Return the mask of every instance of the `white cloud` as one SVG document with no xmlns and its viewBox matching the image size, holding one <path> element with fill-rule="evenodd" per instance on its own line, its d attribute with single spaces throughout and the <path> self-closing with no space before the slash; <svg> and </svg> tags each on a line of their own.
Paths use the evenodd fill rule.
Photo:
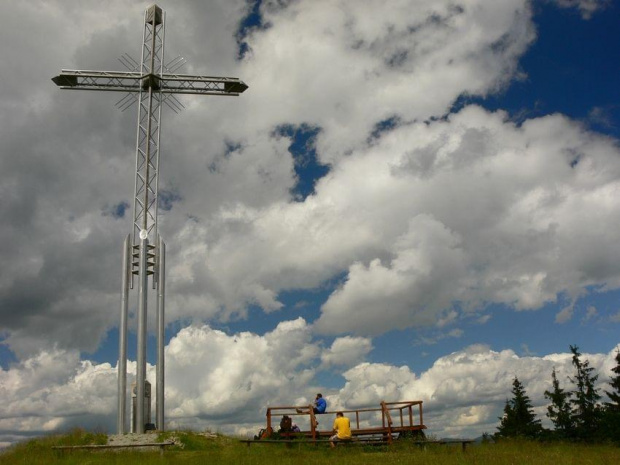
<svg viewBox="0 0 620 465">
<path fill-rule="evenodd" d="M 583 319 L 584 323 L 585 322 L 589 321 L 598 316 L 598 312 L 595 306 L 589 306 L 586 310 L 586 314 Z"/>
<path fill-rule="evenodd" d="M 406 318 L 407 324 L 431 323 L 452 297 L 427 286 L 434 277 L 445 272 L 454 280 L 462 279 L 467 259 L 460 244 L 463 232 L 446 223 L 430 205 L 413 206 L 410 196 L 419 194 L 412 180 L 387 171 L 387 162 L 397 166 L 415 146 L 404 134 L 425 132 L 416 122 L 444 115 L 462 93 L 484 95 L 506 86 L 517 72 L 518 59 L 536 37 L 527 0 L 474 0 L 461 5 L 450 1 L 399 1 L 387 9 L 375 2 L 352 3 L 343 1 L 264 2 L 261 14 L 270 27 L 255 29 L 246 37 L 251 52 L 238 62 L 235 31 L 248 6 L 244 1 L 186 4 L 168 12 L 167 54 L 181 49 L 190 63 L 184 72 L 237 75 L 251 86 L 239 99 L 185 99 L 187 111 L 165 119 L 160 187 L 179 194 L 171 210 L 162 212 L 160 228 L 169 245 L 169 318 L 205 320 L 245 314 L 250 303 L 272 312 L 282 307 L 277 294 L 286 289 L 311 288 L 349 269 L 348 286 L 325 306 L 327 314 L 343 319 L 357 281 L 379 274 L 395 292 L 387 316 L 375 331 L 393 328 L 394 318 L 408 312 L 414 293 L 430 291 L 424 310 Z M 19 55 L 3 57 L 16 65 L 2 70 L 3 80 L 23 87 L 2 90 L 2 138 L 9 153 L 22 153 L 22 157 L 3 156 L 0 183 L 4 199 L 2 243 L 11 245 L 0 250 L 2 261 L 11 272 L 0 275 L 0 296 L 8 345 L 22 357 L 36 353 L 42 345 L 94 350 L 106 331 L 117 324 L 118 281 L 121 239 L 129 229 L 128 219 L 101 214 L 131 198 L 132 172 L 135 115 L 117 114 L 110 96 L 68 92 L 23 81 L 22 76 L 54 76 L 61 67 L 117 69 L 116 58 L 139 42 L 141 7 L 117 0 L 111 5 L 76 6 L 67 2 L 49 2 L 43 10 L 15 4 L 3 18 L 19 18 L 1 30 L 4 43 L 18 44 Z M 290 203 L 295 177 L 288 139 L 273 132 L 281 124 L 304 124 L 318 128 L 317 153 L 322 162 L 331 163 L 332 171 L 317 187 L 317 196 L 300 203 Z M 391 148 L 382 136 L 369 149 L 367 140 L 379 122 L 395 116 L 402 126 Z M 528 269 L 518 277 L 522 290 L 498 299 L 536 306 L 541 296 L 528 303 L 526 287 L 539 285 Z M 54 45 L 40 61 L 40 45 L 23 35 L 43 24 Z M 363 302 L 357 329 L 363 333 L 373 323 L 372 302 Z M 421 257 L 413 245 L 423 240 L 436 247 Z M 474 161 L 476 147 L 485 145 L 473 135 L 466 141 Z M 456 267 L 453 271 L 433 260 L 443 257 Z M 446 152 L 463 137 L 457 133 L 444 148 Z M 412 271 L 421 259 L 428 261 L 425 271 Z M 30 57 L 24 62 L 7 59 L 15 56 Z M 385 161 L 375 152 L 387 149 Z M 445 127 L 438 122 L 429 133 Z M 541 298 L 553 298 L 553 289 Z M 394 205 L 381 212 L 387 201 Z M 414 280 L 412 293 L 405 289 Z"/>
<path fill-rule="evenodd" d="M 484 345 L 474 345 L 440 358 L 426 371 L 416 374 L 407 366 L 362 362 L 343 372 L 345 383 L 340 389 L 326 389 L 316 383 L 315 375 L 329 364 L 339 371 L 338 362 L 346 358 L 349 363 L 367 353 L 369 341 L 362 338 L 342 338 L 325 350 L 313 336 L 309 326 L 303 319 L 281 322 L 274 330 L 262 336 L 250 333 L 228 334 L 203 326 L 192 326 L 181 330 L 166 347 L 166 415 L 168 428 L 204 428 L 238 434 L 254 434 L 263 424 L 266 408 L 271 405 L 306 405 L 317 392 L 323 392 L 331 409 L 376 406 L 380 401 L 419 400 L 424 401 L 424 419 L 431 433 L 440 436 L 475 436 L 485 431 L 493 433 L 515 376 L 523 383 L 540 417 L 544 419 L 544 390 L 550 388 L 551 372 L 554 366 L 564 389 L 571 389 L 566 378 L 572 374 L 571 354 L 563 353 L 537 357 L 520 357 L 511 350 L 495 351 Z M 80 360 L 77 352 L 57 350 L 40 354 L 0 372 L 0 390 L 3 400 L 0 410 L 0 441 L 11 442 L 16 439 L 77 426 L 114 430 L 116 413 L 116 368 L 106 363 L 99 364 Z M 615 348 L 606 354 L 582 354 L 599 375 L 598 386 L 605 387 L 615 363 Z M 133 382 L 134 362 L 128 363 L 129 383 Z M 154 384 L 154 367 L 148 365 L 147 378 Z"/>
<path fill-rule="evenodd" d="M 607 210 L 618 210 L 612 199 L 617 179 L 607 174 L 619 170 L 613 141 L 586 132 L 580 127 L 558 115 L 526 121 L 520 128 L 510 124 L 501 113 L 492 114 L 476 107 L 469 107 L 445 121 L 395 129 L 362 155 L 343 163 L 347 169 L 335 173 L 318 187 L 317 202 L 323 197 L 338 198 L 329 192 L 335 188 L 362 202 L 368 226 L 373 224 L 383 246 L 368 242 L 364 248 L 366 258 L 350 265 L 346 282 L 326 302 L 316 327 L 326 332 L 350 330 L 360 332 L 379 332 L 400 325 L 429 325 L 442 319 L 455 301 L 474 311 L 486 302 L 502 303 L 520 310 L 540 308 L 545 302 L 555 302 L 558 294 L 565 291 L 572 298 L 580 296 L 586 283 L 598 280 L 617 287 L 618 273 L 606 256 L 613 248 L 606 231 L 595 232 L 587 226 L 594 221 L 608 221 Z M 341 215 L 340 232 L 347 223 L 348 217 Z M 351 227 L 350 237 L 361 230 Z M 378 249 L 374 257 L 369 252 Z"/>
<path fill-rule="evenodd" d="M 354 2 L 321 0 L 287 3 L 285 7 L 268 3 L 263 6 L 264 21 L 271 25 L 269 29 L 256 31 L 247 38 L 252 51 L 244 70 L 253 90 L 248 97 L 252 115 L 260 111 L 262 123 L 278 124 L 285 122 L 296 124 L 305 122 L 322 127 L 318 147 L 322 160 L 334 163 L 349 150 L 359 147 L 379 121 L 398 115 L 407 120 L 444 114 L 460 93 L 485 94 L 507 83 L 515 71 L 517 60 L 534 38 L 528 2 L 520 0 L 470 2 L 466 5 L 443 1 L 395 1 L 388 10 L 374 1 Z"/>
<path fill-rule="evenodd" d="M 345 270 L 347 280 L 329 298 L 315 327 L 326 333 L 354 332 L 371 335 L 397 327 L 442 324 L 459 317 L 452 303 L 458 302 L 465 312 L 481 310 L 488 303 L 500 303 L 519 310 L 536 309 L 565 293 L 571 301 L 583 295 L 586 285 L 606 283 L 605 289 L 617 288 L 620 276 L 612 251 L 617 228 L 593 229 L 587 224 L 616 221 L 619 206 L 614 197 L 620 167 L 614 142 L 556 114 L 513 125 L 502 112 L 490 113 L 473 105 L 440 121 L 402 125 L 337 164 L 316 186 L 316 194 L 299 203 L 277 202 L 258 209 L 240 204 L 224 208 L 208 222 L 189 221 L 172 241 L 186 244 L 181 261 L 173 259 L 170 275 L 178 292 L 170 304 L 173 317 L 243 314 L 247 303 L 256 303 L 269 312 L 281 307 L 277 294 L 284 289 L 312 288 Z"/>
<path fill-rule="evenodd" d="M 323 353 L 318 342 L 312 341 L 310 328 L 303 319 L 281 322 L 273 331 L 261 336 L 249 333 L 229 335 L 205 326 L 192 326 L 181 330 L 166 347 L 166 414 L 169 427 L 209 428 L 230 432 L 244 431 L 257 428 L 262 420 L 266 406 L 276 404 L 307 403 L 306 396 L 317 389 L 312 382 Z M 116 418 L 116 388 L 117 370 L 108 363 L 96 364 L 86 361 L 80 361 L 78 352 L 57 350 L 52 352 L 44 352 L 0 372 L 0 391 L 4 400 L 0 410 L 0 439 L 10 432 L 21 436 L 65 429 L 77 425 L 88 428 L 100 427 L 109 431 L 115 430 Z M 129 362 L 128 367 L 128 385 L 134 380 L 135 362 Z M 149 365 L 147 369 L 147 378 L 155 387 L 155 368 Z M 333 350 L 325 353 L 333 357 Z"/>
<path fill-rule="evenodd" d="M 574 304 L 570 304 L 572 305 L 567 306 L 557 313 L 555 318 L 555 322 L 559 324 L 563 324 L 571 320 L 574 314 Z"/>
<path fill-rule="evenodd" d="M 334 366 L 338 367 L 355 365 L 362 360 L 370 353 L 373 348 L 371 339 L 367 338 L 346 336 L 340 338 L 336 338 L 329 349 L 325 351 L 321 357 L 322 366 L 327 367 Z"/>
<path fill-rule="evenodd" d="M 595 12 L 604 8 L 609 5 L 611 0 L 550 0 L 552 1 L 562 8 L 578 8 L 581 14 L 584 19 L 590 19 Z"/>
<path fill-rule="evenodd" d="M 310 328 L 302 318 L 280 323 L 275 330 L 261 337 L 247 332 L 231 335 L 211 329 L 207 326 L 186 328 L 180 331 L 171 341 L 166 350 L 167 364 L 168 394 L 167 406 L 172 424 L 183 424 L 186 418 L 201 419 L 210 424 L 225 425 L 226 421 L 219 421 L 232 416 L 239 421 L 253 422 L 266 405 L 291 402 L 304 393 L 316 372 L 316 362 L 321 354 L 319 345 L 311 340 Z"/>
<path fill-rule="evenodd" d="M 375 403 L 384 398 L 407 400 L 423 400 L 425 424 L 430 428 L 430 432 L 441 437 L 474 437 L 485 432 L 494 433 L 506 399 L 510 398 L 511 383 L 515 376 L 523 383 L 539 418 L 549 427 L 545 414 L 544 390 L 551 388 L 551 373 L 554 366 L 564 389 L 573 389 L 566 380 L 573 373 L 570 354 L 553 354 L 542 357 L 520 357 L 511 350 L 497 352 L 479 344 L 437 359 L 432 367 L 419 375 L 414 375 L 407 366 L 398 367 L 382 364 L 362 364 L 344 373 L 346 383 L 339 393 L 339 399 L 348 407 Z M 583 354 L 582 359 L 588 359 L 591 365 L 600 375 L 598 387 L 604 388 L 614 365 L 615 349 L 606 354 Z"/>
<path fill-rule="evenodd" d="M 305 321 L 286 322 L 263 337 L 245 333 L 233 337 L 200 325 L 203 320 L 244 316 L 250 303 L 272 312 L 283 307 L 277 296 L 283 290 L 312 288 L 345 272 L 347 280 L 328 300 L 315 327 L 326 333 L 354 332 L 372 334 L 403 326 L 446 324 L 459 320 L 453 302 L 468 312 L 495 301 L 520 309 L 536 309 L 564 292 L 573 299 L 588 285 L 605 284 L 609 290 L 620 285 L 617 250 L 619 161 L 615 142 L 592 134 L 558 114 L 513 125 L 507 115 L 470 107 L 441 119 L 459 96 L 495 93 L 518 75 L 518 60 L 535 38 L 528 0 L 399 1 L 386 8 L 382 4 L 338 1 L 263 2 L 263 14 L 270 27 L 250 32 L 248 57 L 237 62 L 235 32 L 248 3 L 240 0 L 184 4 L 168 15 L 167 50 L 179 50 L 189 58 L 188 73 L 237 75 L 251 86 L 240 99 L 185 100 L 187 111 L 165 120 L 161 187 L 178 193 L 178 201 L 160 217 L 160 228 L 168 243 L 168 314 L 171 320 L 195 320 L 197 325 L 180 332 L 169 345 L 170 417 L 176 424 L 224 425 L 223 417 L 236 419 L 238 428 L 251 423 L 268 402 L 305 398 L 319 362 L 356 364 L 371 350 L 370 338 L 345 336 L 325 350 L 313 339 Z M 4 146 L 0 162 L 0 261 L 0 307 L 3 339 L 22 361 L 2 374 L 1 388 L 10 400 L 2 408 L 2 430 L 37 431 L 84 420 L 113 423 L 114 368 L 80 361 L 76 350 L 94 350 L 109 329 L 117 325 L 122 237 L 130 231 L 128 220 L 108 213 L 132 196 L 135 113 L 118 114 L 109 95 L 61 92 L 47 79 L 63 68 L 116 69 L 118 55 L 137 51 L 143 6 L 122 0 L 85 6 L 81 2 L 49 1 L 34 8 L 27 2 L 10 2 L 0 17 L 1 58 L 10 65 L 0 68 L 0 136 Z M 332 169 L 305 201 L 293 203 L 290 192 L 296 181 L 288 138 L 273 133 L 279 125 L 304 123 L 318 129 L 317 154 Z M 407 368 L 362 363 L 348 371 L 352 379 L 366 371 L 370 388 L 358 393 L 350 383 L 341 394 L 329 394 L 334 404 L 396 394 L 416 376 Z M 489 413 L 485 407 L 463 406 L 456 423 L 469 424 Z M 388 117 L 397 123 L 395 129 L 370 136 Z M 41 47 L 39 37 L 50 37 L 49 46 Z M 395 381 L 384 385 L 377 373 Z M 34 408 L 41 406 L 42 418 L 34 417 Z"/>
<path fill-rule="evenodd" d="M 407 367 L 362 363 L 373 347 L 368 337 L 344 336 L 325 349 L 312 335 L 311 327 L 329 333 L 373 334 L 397 327 L 424 325 L 445 327 L 493 302 L 521 310 L 538 308 L 564 292 L 572 301 L 593 283 L 612 290 L 620 285 L 617 250 L 620 212 L 617 195 L 620 167 L 616 142 L 593 134 L 558 114 L 513 125 L 507 115 L 471 107 L 445 117 L 459 95 L 489 95 L 521 77 L 517 62 L 536 38 L 528 0 L 400 0 L 390 3 L 331 0 L 262 3 L 262 16 L 269 27 L 253 30 L 246 38 L 250 51 L 243 60 L 237 60 L 236 30 L 248 7 L 247 1 L 183 2 L 167 11 L 167 56 L 183 53 L 189 61 L 184 73 L 239 76 L 251 86 L 239 99 L 182 99 L 187 109 L 179 115 L 165 114 L 160 187 L 177 194 L 171 209 L 161 212 L 160 228 L 168 244 L 168 315 L 171 321 L 195 321 L 194 325 L 179 332 L 167 348 L 170 425 L 253 430 L 270 402 L 308 402 L 319 387 L 314 378 L 318 369 L 350 367 L 344 389 L 325 393 L 332 405 L 361 405 L 384 396 L 427 396 L 433 428 L 447 433 L 495 421 L 497 406 L 476 399 L 477 388 L 498 399 L 516 355 L 477 347 L 440 359 L 429 371 L 416 375 Z M 118 324 L 121 238 L 130 231 L 130 210 L 123 219 L 109 213 L 132 196 L 136 112 L 118 113 L 109 94 L 61 92 L 48 79 L 63 68 L 118 69 L 116 58 L 126 52 L 138 57 L 143 6 L 127 0 L 91 3 L 51 0 L 41 4 L 7 2 L 0 20 L 1 59 L 12 66 L 0 67 L 0 137 L 4 143 L 0 160 L 0 262 L 1 336 L 20 361 L 0 374 L 0 428 L 6 438 L 72 426 L 114 426 L 116 371 L 111 365 L 80 361 L 78 350 L 94 351 L 108 330 Z M 347 280 L 327 299 L 318 322 L 285 321 L 270 333 L 229 335 L 202 325 L 204 321 L 245 316 L 249 304 L 270 312 L 281 310 L 280 291 L 313 288 L 343 273 Z M 285 124 L 317 128 L 317 156 L 332 169 L 303 202 L 293 202 L 290 192 L 296 181 L 289 139 L 273 131 Z M 560 6 L 576 6 L 587 16 L 601 7 L 603 2 L 558 0 Z M 503 374 L 497 380 L 480 368 L 488 363 Z M 376 129 L 389 118 L 396 127 L 382 132 Z M 440 336 L 459 337 L 462 330 L 455 328 Z M 547 368 L 548 362 L 533 357 L 534 365 Z M 451 366 L 459 376 L 447 379 Z"/>
<path fill-rule="evenodd" d="M 0 410 L 0 436 L 12 438 L 41 434 L 66 429 L 73 426 L 110 429 L 114 423 L 116 400 L 116 370 L 107 363 L 95 364 L 88 361 L 80 361 L 78 351 L 53 350 L 49 352 L 44 351 L 5 370 L 0 371 L 0 390 L 3 400 Z M 135 364 L 129 367 L 135 370 Z"/>
<path fill-rule="evenodd" d="M 440 341 L 447 338 L 460 338 L 464 333 L 464 331 L 460 329 L 456 328 L 444 333 L 439 333 L 429 336 L 421 336 L 416 339 L 415 345 L 432 345 L 436 344 Z"/>
</svg>

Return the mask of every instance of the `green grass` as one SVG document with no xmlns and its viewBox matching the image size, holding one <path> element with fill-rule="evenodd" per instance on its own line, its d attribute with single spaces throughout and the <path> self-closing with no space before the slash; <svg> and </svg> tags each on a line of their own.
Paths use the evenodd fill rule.
<svg viewBox="0 0 620 465">
<path fill-rule="evenodd" d="M 0 454 L 1 465 L 77 464 L 81 465 L 118 464 L 196 464 L 273 465 L 328 464 L 351 465 L 378 464 L 382 465 L 405 464 L 443 465 L 460 464 L 492 465 L 513 464 L 521 465 L 536 464 L 614 465 L 620 463 L 620 447 L 609 445 L 593 445 L 558 443 L 543 443 L 523 441 L 506 441 L 496 444 L 469 445 L 464 453 L 459 445 L 430 445 L 423 449 L 408 443 L 397 443 L 391 447 L 355 446 L 339 447 L 332 451 L 326 443 L 316 446 L 294 442 L 289 448 L 284 445 L 254 444 L 250 448 L 233 438 L 219 435 L 215 438 L 208 438 L 192 432 L 163 433 L 157 440 L 164 440 L 173 435 L 183 443 L 182 447 L 170 447 L 161 457 L 159 452 L 119 451 L 79 451 L 62 452 L 53 450 L 51 446 L 95 444 L 105 442 L 105 435 L 75 430 L 67 434 L 41 438 L 18 444 Z"/>
</svg>

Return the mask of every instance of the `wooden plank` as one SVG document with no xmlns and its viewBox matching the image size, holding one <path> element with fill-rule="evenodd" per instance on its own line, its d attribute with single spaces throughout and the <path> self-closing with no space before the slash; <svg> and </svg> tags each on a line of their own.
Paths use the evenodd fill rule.
<svg viewBox="0 0 620 465">
<path fill-rule="evenodd" d="M 104 445 L 87 445 L 65 446 L 52 446 L 52 449 L 63 450 L 91 449 L 108 449 L 121 448 L 144 447 L 162 447 L 175 445 L 175 442 L 164 442 L 160 443 L 151 443 L 135 444 L 113 445 L 106 444 Z"/>
<path fill-rule="evenodd" d="M 253 444 L 275 444 L 286 445 L 290 447 L 295 444 L 299 445 L 304 444 L 312 444 L 316 445 L 322 443 L 326 444 L 332 442 L 328 439 L 319 439 L 313 440 L 308 440 L 240 440 L 241 443 L 245 443 L 249 447 Z M 366 440 L 362 439 L 354 439 L 352 440 L 338 440 L 334 441 L 335 444 L 342 445 L 389 445 L 388 443 L 382 440 L 370 439 Z"/>
<path fill-rule="evenodd" d="M 446 445 L 457 444 L 461 444 L 463 452 L 465 451 L 467 445 L 475 442 L 475 440 L 469 439 L 454 439 L 452 440 L 449 439 L 445 440 L 421 441 L 414 441 L 412 443 L 423 447 L 430 444 Z"/>
<path fill-rule="evenodd" d="M 176 444 L 175 442 L 163 442 L 159 443 L 130 444 L 118 445 L 89 445 L 67 446 L 52 446 L 51 449 L 65 452 L 65 451 L 88 450 L 109 450 L 113 449 L 120 450 L 118 449 L 145 447 L 149 448 L 158 447 L 160 452 L 160 456 L 163 456 L 165 447 L 172 446 Z"/>
</svg>

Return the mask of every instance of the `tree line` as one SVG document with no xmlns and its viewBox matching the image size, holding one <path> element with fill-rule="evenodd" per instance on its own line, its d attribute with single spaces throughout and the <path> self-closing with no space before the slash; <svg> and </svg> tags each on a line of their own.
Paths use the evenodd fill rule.
<svg viewBox="0 0 620 465">
<path fill-rule="evenodd" d="M 546 415 L 555 427 L 551 430 L 544 429 L 533 411 L 531 402 L 522 383 L 515 377 L 513 381 L 512 398 L 506 402 L 495 439 L 518 437 L 534 439 L 580 441 L 594 442 L 605 441 L 620 442 L 620 350 L 615 355 L 616 366 L 611 370 L 614 374 L 609 382 L 610 390 L 603 390 L 610 401 L 601 403 L 600 389 L 595 388 L 598 376 L 587 360 L 583 359 L 578 347 L 570 345 L 574 375 L 567 378 L 572 385 L 572 390 L 566 390 L 561 387 L 554 367 L 551 374 L 552 382 L 551 390 L 546 390 L 543 395 L 550 401 Z"/>
</svg>

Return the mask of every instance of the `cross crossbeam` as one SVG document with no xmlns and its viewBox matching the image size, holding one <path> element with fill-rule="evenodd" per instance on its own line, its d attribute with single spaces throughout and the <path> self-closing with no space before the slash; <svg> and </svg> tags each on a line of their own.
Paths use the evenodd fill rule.
<svg viewBox="0 0 620 465">
<path fill-rule="evenodd" d="M 130 71 L 63 70 L 51 80 L 62 89 L 119 92 L 129 94 L 117 103 L 124 112 L 133 102 L 138 102 L 138 123 L 136 149 L 136 164 L 133 209 L 133 241 L 129 235 L 124 242 L 121 308 L 121 319 L 119 329 L 118 398 L 117 430 L 119 434 L 125 433 L 128 294 L 133 285 L 134 276 L 138 276 L 138 322 L 135 403 L 132 407 L 132 432 L 143 433 L 150 422 L 150 400 L 147 406 L 146 398 L 150 398 L 150 390 L 146 383 L 147 297 L 148 277 L 152 276 L 153 288 L 157 288 L 157 346 L 156 425 L 159 430 L 164 430 L 164 350 L 165 244 L 157 232 L 157 223 L 161 112 L 163 102 L 175 111 L 183 107 L 173 94 L 237 96 L 249 88 L 244 82 L 236 78 L 178 74 L 174 73 L 185 61 L 181 58 L 176 58 L 166 67 L 164 61 L 165 12 L 155 4 L 145 9 L 141 60 L 139 63 L 126 54 L 120 60 Z"/>
<path fill-rule="evenodd" d="M 140 92 L 149 87 L 164 94 L 189 94 L 237 96 L 248 88 L 244 82 L 236 78 L 163 73 L 164 74 L 149 74 L 145 75 L 140 72 L 68 70 L 63 69 L 60 75 L 53 77 L 52 81 L 62 89 L 81 90 L 113 91 L 120 92 Z"/>
</svg>

